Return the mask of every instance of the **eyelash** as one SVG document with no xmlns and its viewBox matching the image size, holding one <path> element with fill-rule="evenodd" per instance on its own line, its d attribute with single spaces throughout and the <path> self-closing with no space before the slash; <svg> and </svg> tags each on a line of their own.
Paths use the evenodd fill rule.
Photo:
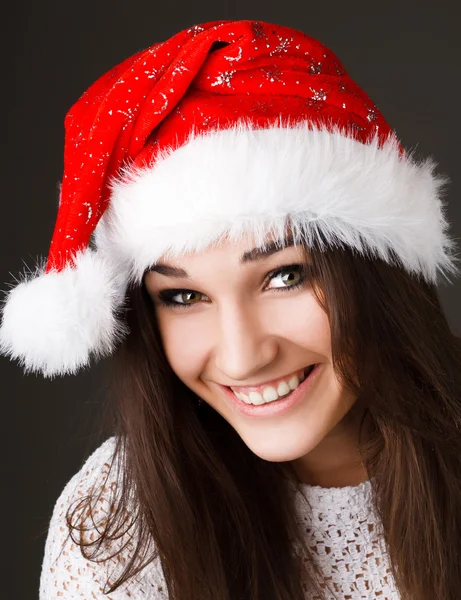
<svg viewBox="0 0 461 600">
<path fill-rule="evenodd" d="M 282 273 L 288 271 L 295 270 L 301 275 L 301 279 L 296 284 L 286 287 L 274 288 L 275 291 L 292 291 L 301 288 L 304 284 L 310 271 L 308 265 L 294 264 L 293 265 L 283 266 L 276 269 L 270 273 L 266 279 L 267 283 Z M 182 293 L 194 292 L 194 290 L 182 289 L 172 289 L 170 290 L 164 290 L 158 294 L 159 302 L 161 306 L 173 308 L 188 308 L 197 304 L 197 302 L 189 304 L 176 302 L 171 299 L 172 297 Z"/>
</svg>

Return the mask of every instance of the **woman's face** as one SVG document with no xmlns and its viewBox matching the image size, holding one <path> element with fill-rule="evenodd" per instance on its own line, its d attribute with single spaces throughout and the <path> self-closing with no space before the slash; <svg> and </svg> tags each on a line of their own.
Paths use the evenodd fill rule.
<svg viewBox="0 0 461 600">
<path fill-rule="evenodd" d="M 298 461 L 307 479 L 319 480 L 315 473 L 344 469 L 354 453 L 355 438 L 341 421 L 355 402 L 354 398 L 341 388 L 332 369 L 329 321 L 326 314 L 317 303 L 309 281 L 302 281 L 302 272 L 296 265 L 307 264 L 302 246 L 289 246 L 266 255 L 254 252 L 242 263 L 240 257 L 254 248 L 249 237 L 246 242 L 238 243 L 223 242 L 219 247 L 172 260 L 156 262 L 186 271 L 177 277 L 165 270 L 148 272 L 145 276 L 145 284 L 153 302 L 165 352 L 172 369 L 180 380 L 226 419 L 252 451 L 261 458 L 270 461 Z M 253 414 L 247 414 L 243 409 L 248 405 L 235 397 L 229 387 L 241 388 L 251 400 L 261 401 L 259 396 L 250 395 L 246 387 L 272 383 L 273 390 L 259 389 L 262 398 L 271 399 L 276 388 L 282 396 L 280 402 L 249 406 Z M 320 366 L 309 390 L 305 382 L 296 394 L 296 401 L 281 411 L 277 407 L 289 402 L 291 389 L 297 382 L 292 376 L 314 363 Z M 181 306 L 163 306 L 160 301 L 166 294 Z M 278 267 L 285 267 L 280 274 L 270 276 Z M 281 379 L 289 385 L 279 388 Z"/>
</svg>

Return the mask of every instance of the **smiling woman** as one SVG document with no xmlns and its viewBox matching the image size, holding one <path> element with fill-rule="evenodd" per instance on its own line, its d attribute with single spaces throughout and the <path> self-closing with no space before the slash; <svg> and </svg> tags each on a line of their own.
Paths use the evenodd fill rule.
<svg viewBox="0 0 461 600">
<path fill-rule="evenodd" d="M 65 168 L 58 214 L 47 263 L 7 293 L 0 333 L 0 350 L 48 378 L 77 371 L 95 358 L 112 354 L 108 399 L 114 435 L 98 448 L 63 490 L 52 514 L 43 563 L 39 600 L 86 599 L 203 600 L 458 599 L 461 582 L 461 341 L 451 333 L 436 290 L 437 277 L 458 273 L 450 237 L 440 193 L 445 181 L 431 160 L 417 162 L 402 146 L 376 106 L 351 79 L 336 56 L 321 43 L 295 29 L 254 21 L 220 21 L 192 27 L 131 57 L 97 80 L 66 116 Z"/>
</svg>

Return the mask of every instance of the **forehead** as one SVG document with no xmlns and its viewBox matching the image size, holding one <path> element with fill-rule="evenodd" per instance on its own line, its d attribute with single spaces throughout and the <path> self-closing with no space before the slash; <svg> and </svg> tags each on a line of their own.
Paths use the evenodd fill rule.
<svg viewBox="0 0 461 600">
<path fill-rule="evenodd" d="M 304 252 L 304 246 L 296 242 L 292 234 L 288 231 L 283 238 L 277 238 L 271 235 L 267 235 L 262 246 L 253 246 L 254 240 L 251 235 L 237 242 L 226 239 L 218 244 L 212 245 L 202 252 L 195 252 L 179 257 L 173 257 L 166 255 L 162 256 L 157 262 L 146 271 L 149 272 L 156 272 L 170 277 L 185 278 L 189 276 L 185 268 L 178 266 L 187 264 L 200 262 L 208 260 L 212 257 L 219 260 L 223 258 L 223 254 L 231 256 L 233 263 L 235 256 L 235 261 L 241 266 L 252 263 L 257 263 L 286 248 L 295 247 Z M 304 256 L 307 254 L 303 252 Z"/>
</svg>

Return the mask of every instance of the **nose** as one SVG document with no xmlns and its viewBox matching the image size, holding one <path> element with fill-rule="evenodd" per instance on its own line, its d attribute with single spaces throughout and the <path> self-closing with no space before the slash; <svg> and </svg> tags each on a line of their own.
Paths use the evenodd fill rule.
<svg viewBox="0 0 461 600">
<path fill-rule="evenodd" d="M 216 328 L 217 335 L 215 357 L 216 366 L 227 377 L 236 383 L 240 381 L 245 382 L 264 367 L 275 359 L 278 349 L 276 338 L 271 331 L 270 323 L 266 322 L 263 317 L 246 304 L 221 307 Z"/>
</svg>

